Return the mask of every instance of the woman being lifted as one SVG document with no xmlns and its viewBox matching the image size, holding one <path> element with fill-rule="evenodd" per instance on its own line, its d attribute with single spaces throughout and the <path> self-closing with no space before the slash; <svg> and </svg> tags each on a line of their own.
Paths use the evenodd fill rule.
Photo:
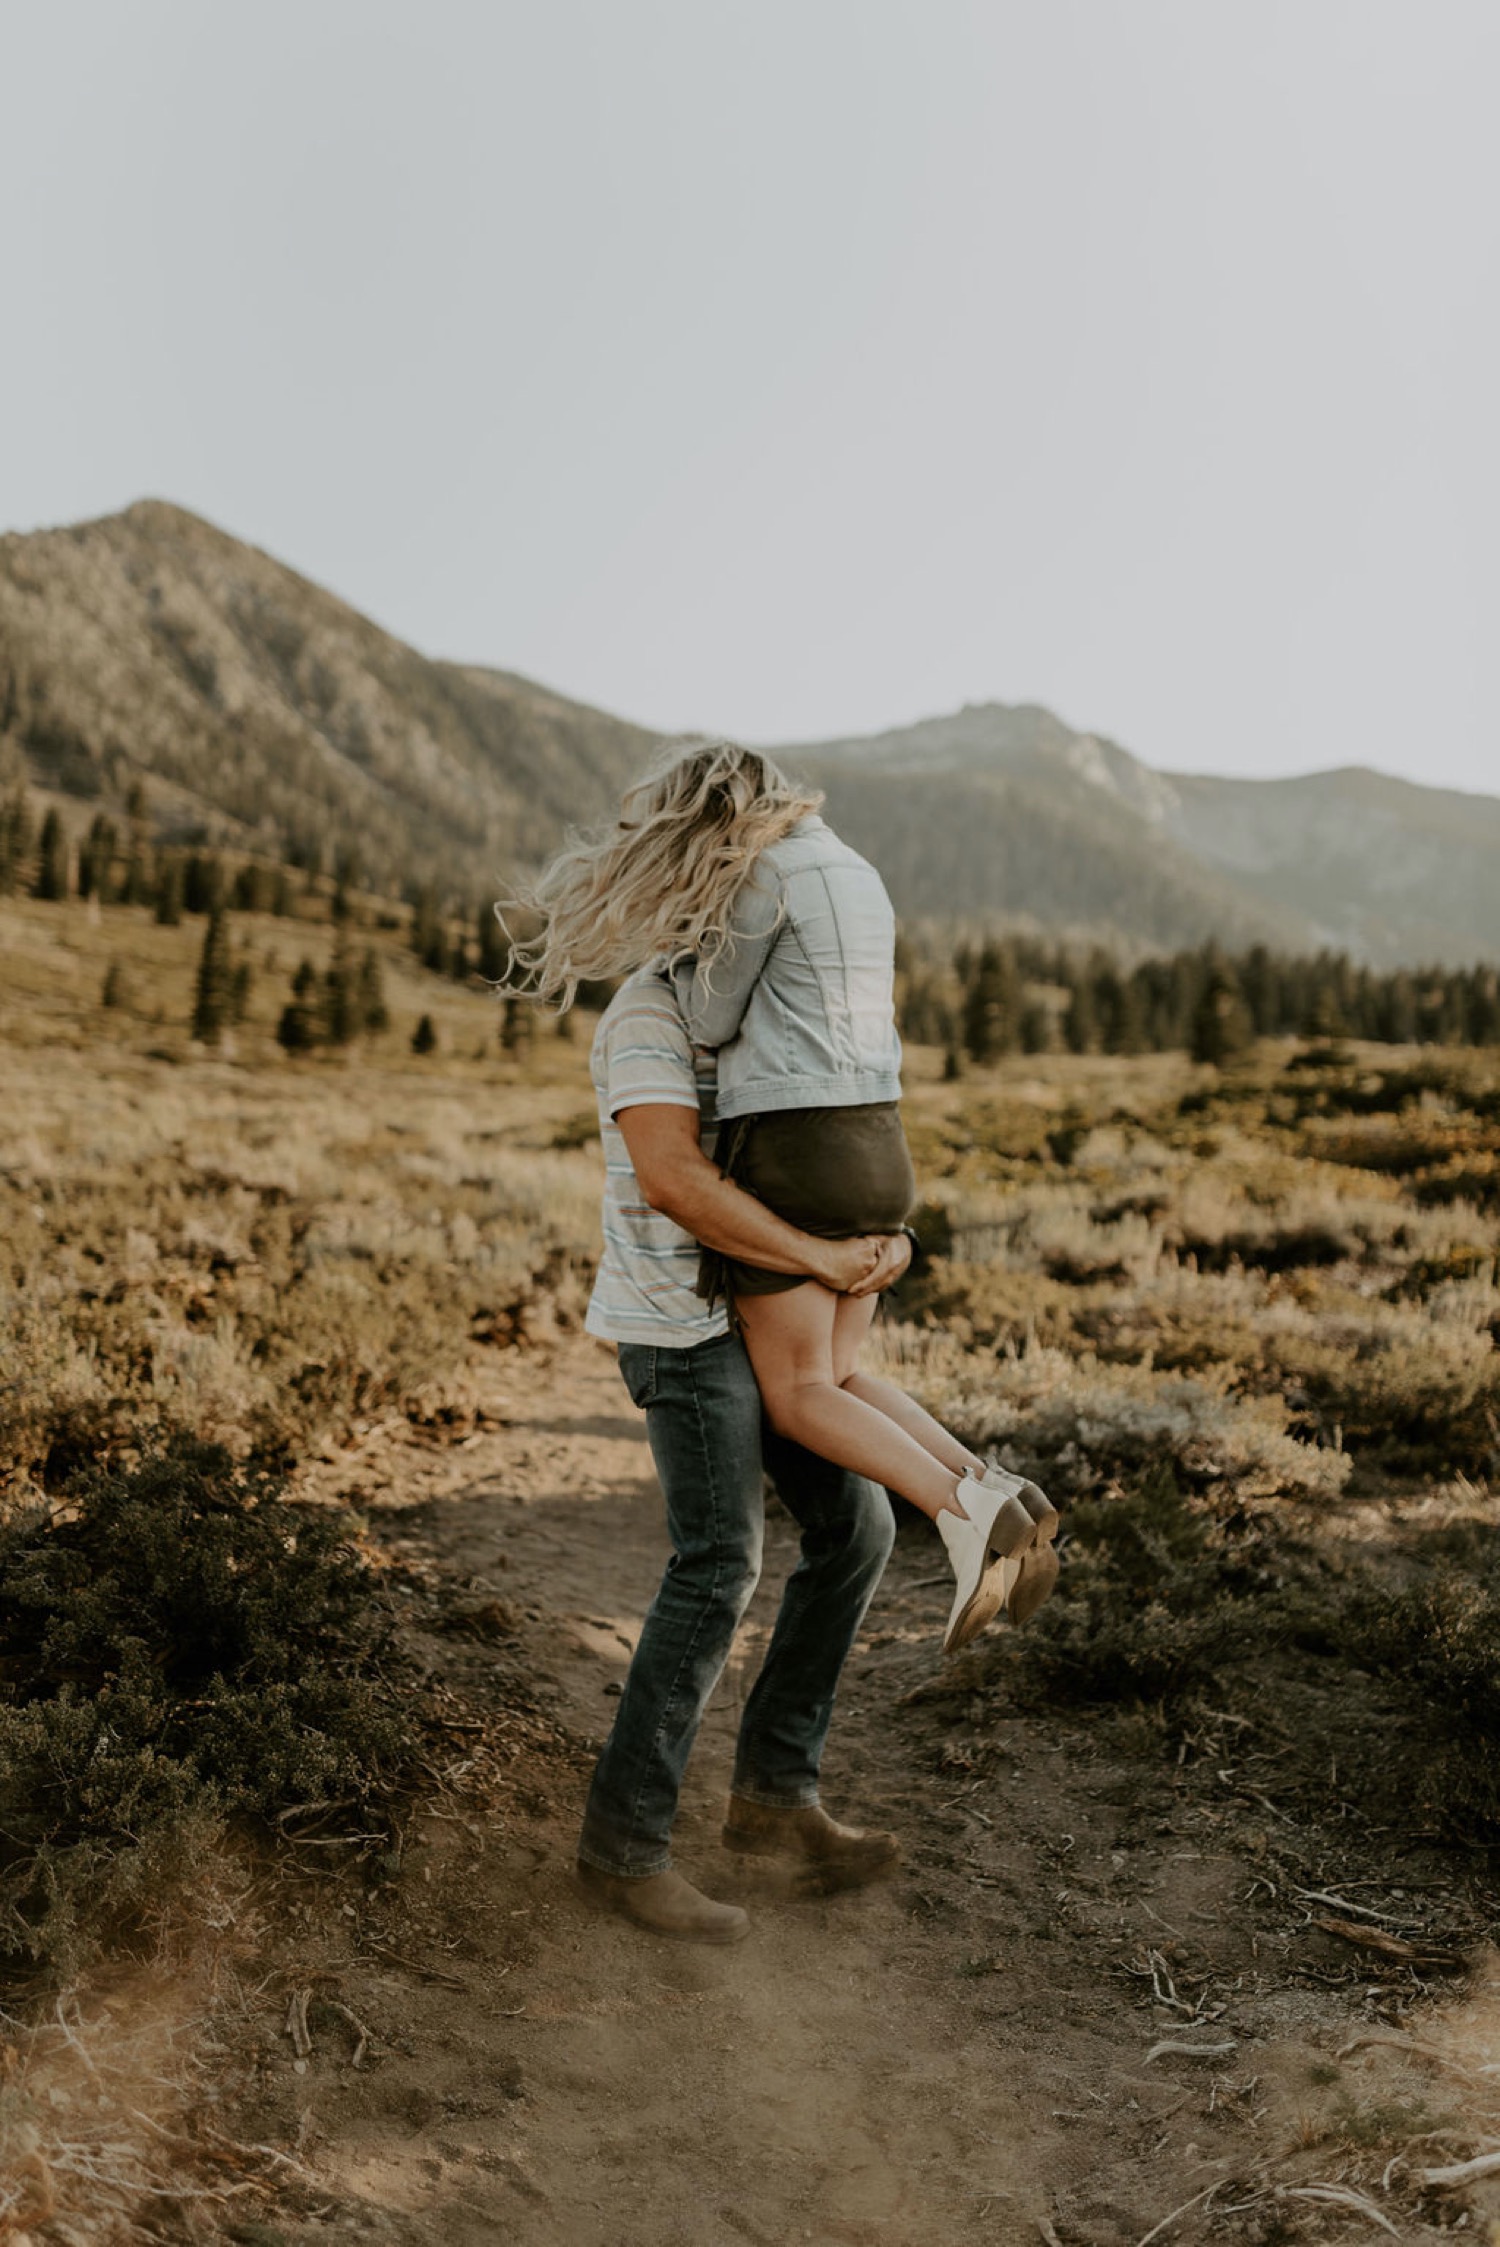
<svg viewBox="0 0 1500 2247">
<path fill-rule="evenodd" d="M 914 1200 L 914 1179 L 899 1113 L 900 1046 L 893 1010 L 895 918 L 880 876 L 819 817 L 822 795 L 794 785 L 767 756 L 722 740 L 673 745 L 654 769 L 626 792 L 613 830 L 561 853 L 526 901 L 541 915 L 541 934 L 516 946 L 518 969 L 531 996 L 571 1001 L 578 982 L 655 966 L 671 976 L 693 1043 L 717 1052 L 718 1167 L 792 1225 L 825 1238 L 869 1237 L 872 1267 L 880 1237 L 902 1231 Z M 961 1647 L 1004 1609 L 1019 1623 L 1039 1607 L 1055 1584 L 1057 1511 L 1035 1486 L 979 1458 L 901 1389 L 858 1363 L 877 1297 L 839 1295 L 814 1280 L 704 1254 L 703 1292 L 727 1296 L 772 1425 L 785 1437 L 897 1493 L 935 1520 L 956 1578 L 943 1649 Z"/>
</svg>

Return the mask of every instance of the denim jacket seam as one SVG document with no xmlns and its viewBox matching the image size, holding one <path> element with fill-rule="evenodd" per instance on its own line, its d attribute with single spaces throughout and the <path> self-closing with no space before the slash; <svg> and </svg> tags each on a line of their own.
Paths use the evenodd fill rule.
<svg viewBox="0 0 1500 2247">
<path fill-rule="evenodd" d="M 844 1059 L 849 1067 L 858 1069 L 858 1050 L 848 962 L 842 927 L 836 912 L 828 862 L 824 861 L 816 870 L 828 908 L 830 922 L 838 952 L 839 993 L 837 1003 L 820 977 L 820 983 L 832 1041 L 839 1040 L 845 1047 Z"/>
</svg>

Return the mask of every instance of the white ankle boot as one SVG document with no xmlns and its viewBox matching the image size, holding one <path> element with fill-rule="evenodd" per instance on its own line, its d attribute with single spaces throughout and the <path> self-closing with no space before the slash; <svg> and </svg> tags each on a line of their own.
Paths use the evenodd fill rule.
<svg viewBox="0 0 1500 2247">
<path fill-rule="evenodd" d="M 1006 1602 L 1013 1623 L 1019 1625 L 1029 1620 L 1052 1593 L 1058 1578 L 1059 1564 L 1054 1542 L 1060 1521 L 1059 1511 L 1036 1485 L 993 1464 L 988 1466 L 983 1479 L 985 1488 L 1012 1497 L 1023 1507 L 1034 1526 L 1034 1539 L 1022 1556 L 1019 1573 Z"/>
<path fill-rule="evenodd" d="M 955 1598 L 943 1639 L 943 1652 L 951 1652 L 968 1643 L 1011 1600 L 1022 1566 L 1022 1557 L 1034 1543 L 1038 1527 L 1026 1507 L 1012 1491 L 993 1488 L 985 1481 L 966 1474 L 956 1494 L 965 1515 L 944 1510 L 936 1520 L 956 1577 Z"/>
</svg>

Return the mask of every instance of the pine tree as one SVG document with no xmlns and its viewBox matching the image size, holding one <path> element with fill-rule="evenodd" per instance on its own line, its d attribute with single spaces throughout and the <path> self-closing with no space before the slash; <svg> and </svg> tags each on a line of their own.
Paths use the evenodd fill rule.
<svg viewBox="0 0 1500 2247">
<path fill-rule="evenodd" d="M 526 1002 L 511 996 L 504 1001 L 500 1031 L 500 1045 L 503 1052 L 514 1058 L 534 1042 L 536 1024 L 534 1011 Z"/>
<path fill-rule="evenodd" d="M 183 900 L 185 911 L 194 914 L 212 914 L 221 904 L 225 888 L 223 865 L 216 855 L 194 852 L 189 855 L 183 870 Z"/>
<path fill-rule="evenodd" d="M 227 914 L 222 905 L 216 905 L 209 917 L 199 962 L 191 1036 L 205 1044 L 217 1044 L 233 1015 L 233 975 Z"/>
<path fill-rule="evenodd" d="M 1466 997 L 1466 1034 L 1470 1044 L 1486 1046 L 1500 1044 L 1500 978 L 1493 969 L 1476 969 L 1471 976 Z"/>
<path fill-rule="evenodd" d="M 265 913 L 272 909 L 275 876 L 271 867 L 256 861 L 249 861 L 236 872 L 233 884 L 233 901 L 237 910 L 254 913 Z"/>
<path fill-rule="evenodd" d="M 68 848 L 60 816 L 55 807 L 49 809 L 44 819 L 39 846 L 39 862 L 32 893 L 37 899 L 47 901 L 62 901 L 68 896 Z"/>
<path fill-rule="evenodd" d="M 100 1005 L 106 1009 L 118 1009 L 126 1003 L 126 984 L 123 970 L 118 960 L 112 959 L 108 965 L 101 992 Z"/>
<path fill-rule="evenodd" d="M 1334 984 L 1326 977 L 1317 982 L 1305 1027 L 1306 1034 L 1317 1039 L 1331 1041 L 1339 1039 L 1346 1034 L 1347 1025 Z"/>
<path fill-rule="evenodd" d="M 1072 968 L 1069 977 L 1071 988 L 1063 1023 L 1064 1037 L 1069 1051 L 1081 1054 L 1095 1051 L 1100 1038 L 1092 975 L 1086 965 Z"/>
<path fill-rule="evenodd" d="M 1019 1024 L 1019 1040 L 1021 1052 L 1031 1055 L 1047 1052 L 1052 1045 L 1052 1018 L 1050 1009 L 1042 1002 L 1031 1002 L 1024 1007 Z"/>
<path fill-rule="evenodd" d="M 380 963 L 373 948 L 367 948 L 360 961 L 357 981 L 356 1004 L 360 1029 L 366 1033 L 377 1034 L 389 1028 L 390 1018 L 384 995 Z"/>
<path fill-rule="evenodd" d="M 416 956 L 430 967 L 435 953 L 439 959 L 439 972 L 444 951 L 441 920 L 435 896 L 429 886 L 418 891 L 414 900 L 411 927 L 411 947 Z"/>
<path fill-rule="evenodd" d="M 1232 966 L 1218 954 L 1211 954 L 1201 995 L 1191 1021 L 1190 1056 L 1197 1062 L 1219 1066 L 1249 1046 L 1254 1032 Z"/>
<path fill-rule="evenodd" d="M 310 961 L 304 958 L 295 973 L 292 982 L 292 998 L 281 1014 L 275 1034 L 278 1043 L 288 1052 L 304 1052 L 312 1050 L 319 1042 L 320 1026 L 312 998 L 317 986 L 317 974 Z"/>
<path fill-rule="evenodd" d="M 1137 989 L 1132 981 L 1122 977 L 1112 961 L 1105 957 L 1097 961 L 1093 970 L 1093 980 L 1102 1049 L 1109 1054 L 1127 1055 L 1139 1052 L 1145 1043 L 1145 1025 Z"/>
<path fill-rule="evenodd" d="M 430 1014 L 423 1013 L 412 1036 L 411 1049 L 415 1055 L 424 1056 L 430 1054 L 436 1049 L 437 1037 L 434 1025 Z"/>
<path fill-rule="evenodd" d="M 358 974 L 349 949 L 345 932 L 340 928 L 332 960 L 324 976 L 322 994 L 323 1033 L 330 1043 L 340 1045 L 349 1043 L 361 1027 Z"/>
<path fill-rule="evenodd" d="M 18 886 L 23 864 L 31 851 L 33 838 L 31 815 L 24 790 L 18 788 L 0 809 L 0 894 L 8 894 Z"/>
<path fill-rule="evenodd" d="M 79 854 L 78 893 L 81 898 L 97 896 L 102 904 L 109 902 L 111 891 L 111 872 L 115 855 L 117 838 L 114 824 L 102 813 L 96 813 Z"/>
<path fill-rule="evenodd" d="M 179 856 L 162 856 L 157 871 L 154 916 L 157 923 L 164 926 L 177 926 L 181 922 L 183 901 L 183 868 Z"/>
<path fill-rule="evenodd" d="M 242 1024 L 248 1019 L 253 985 L 253 970 L 248 948 L 243 951 L 234 965 L 231 982 L 231 1018 L 235 1024 Z"/>
<path fill-rule="evenodd" d="M 984 943 L 963 1003 L 963 1044 L 970 1057 L 981 1064 L 995 1061 L 1014 1049 L 1018 1039 L 1021 995 L 1015 963 L 1009 948 L 992 939 Z"/>
</svg>

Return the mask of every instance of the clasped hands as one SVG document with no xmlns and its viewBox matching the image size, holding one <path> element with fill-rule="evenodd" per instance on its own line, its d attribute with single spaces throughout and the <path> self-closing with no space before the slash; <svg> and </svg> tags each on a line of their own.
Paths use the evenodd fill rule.
<svg viewBox="0 0 1500 2247">
<path fill-rule="evenodd" d="M 885 1290 L 901 1277 L 910 1263 L 913 1247 L 907 1233 L 884 1235 L 866 1235 L 819 1244 L 826 1252 L 824 1268 L 817 1275 L 824 1284 L 837 1293 L 860 1297 Z"/>
</svg>

